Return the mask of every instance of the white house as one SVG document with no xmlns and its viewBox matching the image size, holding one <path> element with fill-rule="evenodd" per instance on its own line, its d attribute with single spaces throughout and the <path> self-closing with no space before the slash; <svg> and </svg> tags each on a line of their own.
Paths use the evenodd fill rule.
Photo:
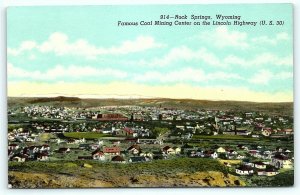
<svg viewBox="0 0 300 195">
<path fill-rule="evenodd" d="M 240 175 L 250 175 L 254 173 L 253 169 L 251 167 L 247 166 L 241 166 L 237 168 L 236 169 L 236 173 Z"/>
<path fill-rule="evenodd" d="M 219 153 L 225 153 L 227 151 L 222 147 L 218 147 L 220 148 L 217 148 L 216 152 Z"/>
<path fill-rule="evenodd" d="M 179 147 L 173 147 L 173 149 L 175 153 L 176 154 L 180 154 L 181 150 L 181 148 Z"/>
<path fill-rule="evenodd" d="M 266 169 L 266 164 L 265 164 L 262 162 L 255 162 L 254 165 L 255 168 L 260 169 Z"/>
<path fill-rule="evenodd" d="M 92 154 L 93 159 L 96 160 L 104 161 L 106 159 L 104 153 L 101 151 L 96 150 L 96 152 L 95 150 Z"/>
</svg>

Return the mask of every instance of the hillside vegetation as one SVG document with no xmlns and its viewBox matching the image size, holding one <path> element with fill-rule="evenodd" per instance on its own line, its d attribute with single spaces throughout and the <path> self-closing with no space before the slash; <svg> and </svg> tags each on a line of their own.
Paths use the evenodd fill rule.
<svg viewBox="0 0 300 195">
<path fill-rule="evenodd" d="M 44 188 L 67 187 L 155 187 L 161 187 L 208 186 L 220 187 L 231 186 L 243 186 L 246 184 L 236 176 L 227 173 L 227 169 L 217 161 L 212 159 L 204 159 L 179 158 L 170 160 L 159 160 L 151 162 L 130 164 L 120 164 L 102 163 L 94 161 L 54 162 L 27 162 L 23 163 L 9 162 L 9 182 L 13 188 Z"/>
</svg>

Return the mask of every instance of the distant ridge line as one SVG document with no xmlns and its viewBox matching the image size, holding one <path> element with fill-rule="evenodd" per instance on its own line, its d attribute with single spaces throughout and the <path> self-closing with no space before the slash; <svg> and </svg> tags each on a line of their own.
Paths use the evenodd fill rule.
<svg viewBox="0 0 300 195">
<path fill-rule="evenodd" d="M 21 99 L 22 98 L 31 99 L 29 98 L 41 100 L 45 99 L 51 101 L 66 101 L 71 100 L 75 101 L 84 100 L 130 100 L 161 100 L 180 101 L 190 101 L 209 102 L 231 102 L 248 103 L 267 104 L 271 104 L 290 103 L 294 103 L 292 102 L 257 102 L 249 101 L 229 100 L 212 100 L 204 99 L 180 98 L 176 99 L 176 98 L 153 97 L 147 97 L 143 96 L 137 97 L 124 96 L 116 97 L 85 97 L 71 96 L 60 95 L 56 96 L 8 96 L 8 100 L 10 98 L 17 98 Z"/>
</svg>

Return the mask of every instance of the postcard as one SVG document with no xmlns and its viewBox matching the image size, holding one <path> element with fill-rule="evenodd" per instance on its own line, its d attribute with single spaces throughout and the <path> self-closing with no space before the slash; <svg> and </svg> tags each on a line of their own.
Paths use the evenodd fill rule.
<svg viewBox="0 0 300 195">
<path fill-rule="evenodd" d="M 294 185 L 293 51 L 293 4 L 201 4 L 197 5 L 119 5 L 85 6 L 25 6 L 7 7 L 7 54 L 8 122 L 7 136 L 8 142 L 8 187 L 13 189 L 34 188 L 49 188 L 186 187 L 283 187 Z"/>
</svg>

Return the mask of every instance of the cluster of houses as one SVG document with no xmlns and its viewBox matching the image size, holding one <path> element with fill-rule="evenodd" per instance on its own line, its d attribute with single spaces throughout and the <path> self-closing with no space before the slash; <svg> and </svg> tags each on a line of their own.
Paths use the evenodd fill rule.
<svg viewBox="0 0 300 195">
<path fill-rule="evenodd" d="M 103 140 L 97 143 L 83 139 L 71 139 L 66 142 L 57 138 L 55 144 L 59 147 L 55 149 L 50 149 L 50 144 L 34 145 L 28 146 L 15 143 L 8 144 L 8 160 L 21 162 L 30 161 L 49 161 L 54 153 L 59 153 L 63 156 L 75 151 L 86 151 L 86 155 L 75 155 L 73 160 L 94 160 L 103 162 L 118 163 L 129 163 L 148 162 L 153 160 L 185 157 L 196 158 L 204 158 L 221 159 L 225 160 L 224 166 L 234 169 L 236 174 L 241 175 L 251 175 L 256 174 L 259 176 L 270 176 L 277 175 L 280 169 L 293 169 L 293 156 L 291 151 L 289 150 L 278 147 L 274 150 L 268 150 L 260 146 L 246 146 L 240 144 L 236 146 L 217 146 L 217 145 L 203 149 L 188 144 L 178 145 L 173 145 L 159 144 L 157 139 L 132 139 L 114 142 L 105 145 Z M 231 165 L 230 161 L 226 162 L 226 160 L 241 160 L 240 161 L 239 165 Z M 78 148 L 68 147 L 68 144 L 76 144 Z M 146 147 L 150 145 L 157 146 L 152 148 Z M 62 143 L 67 143 L 63 145 L 59 145 Z"/>
<path fill-rule="evenodd" d="M 29 117 L 34 119 L 38 118 L 57 119 L 67 119 L 70 117 L 71 109 L 67 107 L 62 107 L 46 106 L 42 106 L 34 105 L 32 106 L 26 106 L 19 112 L 25 114 Z M 14 113 L 13 111 L 12 113 Z"/>
<path fill-rule="evenodd" d="M 21 147 L 17 144 L 9 144 L 8 147 L 8 160 L 12 161 L 23 162 L 31 160 L 42 161 L 46 161 L 49 159 L 50 151 L 50 146 L 47 144 L 45 144 L 37 146 L 31 146 Z"/>
<path fill-rule="evenodd" d="M 215 133 L 220 133 L 230 135 L 243 135 L 255 137 L 257 138 L 261 136 L 266 137 L 273 137 L 275 138 L 288 137 L 293 135 L 293 131 L 292 127 L 293 125 L 291 117 L 285 116 L 269 116 L 263 115 L 259 113 L 245 112 L 247 113 L 243 113 L 243 116 L 237 116 L 232 114 L 224 113 L 220 113 L 215 116 L 215 122 L 214 126 L 217 132 Z"/>
<path fill-rule="evenodd" d="M 21 162 L 30 161 L 45 161 L 62 159 L 72 153 L 72 160 L 92 160 L 115 163 L 130 163 L 147 162 L 159 159 L 165 159 L 185 157 L 196 158 L 206 158 L 232 160 L 240 160 L 239 165 L 231 165 L 228 161 L 223 164 L 236 172 L 239 175 L 247 175 L 272 176 L 278 174 L 280 169 L 293 169 L 293 152 L 289 150 L 280 148 L 269 148 L 257 146 L 236 145 L 220 146 L 208 146 L 204 148 L 199 148 L 187 144 L 194 135 L 213 135 L 224 134 L 229 136 L 266 137 L 272 137 L 277 138 L 293 136 L 292 121 L 289 117 L 281 116 L 268 116 L 250 112 L 237 114 L 216 110 L 194 110 L 168 109 L 160 107 L 150 107 L 130 106 L 100 107 L 98 111 L 63 107 L 41 106 L 34 105 L 21 108 L 19 112 L 32 119 L 42 118 L 57 119 L 49 122 L 34 120 L 30 122 L 25 126 L 16 128 L 8 132 L 8 160 Z M 92 140 L 62 137 L 65 132 L 92 132 L 106 134 L 108 138 Z M 156 137 L 150 127 L 144 124 L 149 121 L 159 121 L 170 130 L 163 140 L 161 136 Z M 40 140 L 40 133 L 47 133 L 54 136 L 46 141 Z M 17 111 L 8 111 L 12 115 L 18 115 Z M 174 139 L 182 141 L 173 143 Z M 78 122 L 73 120 L 83 120 Z"/>
<path fill-rule="evenodd" d="M 242 165 L 236 168 L 236 173 L 240 175 L 252 175 L 255 173 L 260 176 L 273 176 L 278 174 L 280 169 L 293 169 L 293 163 L 294 159 L 292 154 L 291 156 L 291 151 L 287 149 L 283 149 L 279 147 L 275 148 L 277 149 L 273 151 L 267 150 L 261 150 L 259 146 L 258 148 L 248 149 L 246 148 L 248 155 L 249 155 L 255 159 L 253 162 L 249 161 L 250 160 L 245 161 L 244 160 Z"/>
<path fill-rule="evenodd" d="M 134 121 L 162 121 L 179 124 L 173 129 L 171 134 L 175 138 L 191 138 L 193 134 L 205 134 L 212 135 L 223 134 L 228 135 L 251 136 L 257 138 L 262 137 L 270 137 L 279 138 L 293 136 L 293 118 L 286 116 L 269 116 L 261 113 L 251 112 L 240 112 L 234 113 L 231 111 L 209 110 L 198 109 L 192 110 L 187 110 L 158 107 L 124 106 L 111 106 L 99 107 L 97 111 L 94 109 L 83 109 L 63 107 L 45 106 L 37 105 L 25 106 L 20 110 L 9 110 L 10 115 L 25 114 L 32 119 L 42 118 L 68 120 L 66 121 L 82 120 L 82 126 L 74 127 L 64 126 L 45 127 L 44 131 L 57 133 L 69 131 L 95 131 L 109 134 L 120 133 L 122 134 L 127 132 L 117 132 L 125 127 L 127 122 Z M 147 129 L 142 130 L 143 127 L 135 131 L 135 127 L 130 127 L 136 132 L 132 134 L 135 137 L 147 137 L 151 136 L 151 131 Z M 101 121 L 108 124 L 100 127 L 88 125 L 84 122 L 92 120 Z M 137 135 L 139 131 L 142 135 Z"/>
</svg>

